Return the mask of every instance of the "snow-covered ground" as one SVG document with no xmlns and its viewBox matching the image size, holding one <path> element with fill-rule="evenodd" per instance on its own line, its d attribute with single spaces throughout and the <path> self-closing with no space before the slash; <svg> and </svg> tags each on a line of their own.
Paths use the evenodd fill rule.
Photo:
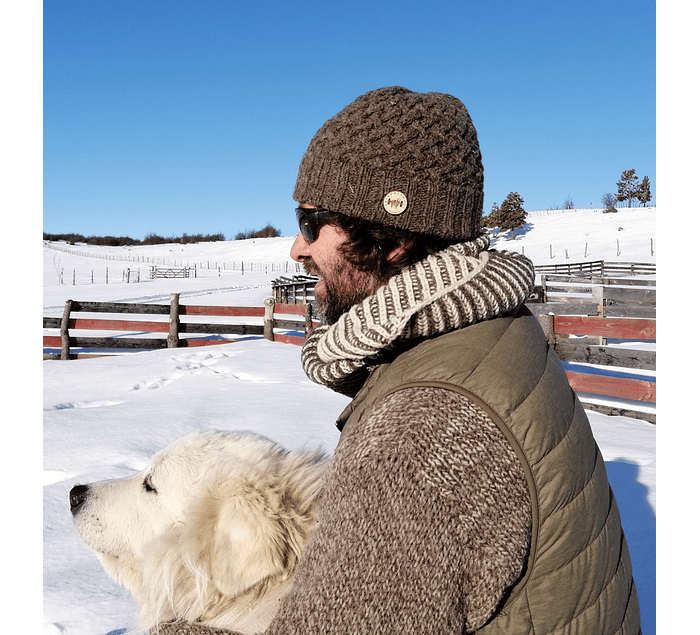
<svg viewBox="0 0 700 635">
<path fill-rule="evenodd" d="M 300 368 L 299 347 L 250 338 L 236 342 L 197 349 L 166 350 L 68 362 L 43 361 L 44 433 L 44 538 L 43 549 L 44 635 L 102 635 L 135 626 L 137 609 L 130 595 L 110 579 L 73 530 L 67 495 L 74 484 L 126 476 L 144 468 L 152 454 L 186 433 L 202 429 L 253 430 L 289 447 L 323 447 L 331 453 L 339 437 L 333 423 L 348 400 L 308 380 Z M 288 256 L 293 237 L 190 245 L 120 248 L 56 245 L 44 246 L 43 315 L 60 316 L 66 299 L 167 303 L 172 292 L 180 292 L 182 303 L 260 307 L 270 292 L 270 279 L 295 272 Z M 642 420 L 588 413 L 618 499 L 634 565 L 645 634 L 655 633 L 656 565 L 656 427 Z M 607 215 L 595 210 L 530 213 L 528 231 L 512 242 L 499 238 L 491 246 L 525 253 L 538 265 L 569 261 L 597 260 L 655 262 L 655 208 L 638 208 Z M 161 258 L 160 265 L 198 266 L 198 278 L 148 280 L 149 259 Z M 123 282 L 122 270 L 140 268 L 140 282 Z M 261 265 L 257 268 L 241 270 L 241 262 Z M 105 283 L 105 267 L 109 267 L 109 284 Z M 61 268 L 64 284 L 58 284 Z M 75 268 L 76 285 L 71 284 Z"/>
</svg>

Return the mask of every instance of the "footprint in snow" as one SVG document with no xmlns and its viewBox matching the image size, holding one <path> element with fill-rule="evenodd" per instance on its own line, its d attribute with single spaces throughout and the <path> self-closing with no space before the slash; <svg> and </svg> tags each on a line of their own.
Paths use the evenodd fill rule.
<svg viewBox="0 0 700 635">
<path fill-rule="evenodd" d="M 132 386 L 132 390 L 151 389 L 156 389 L 162 387 L 171 383 L 184 375 L 182 374 L 177 374 L 177 373 L 168 378 L 160 378 L 147 380 L 143 380 Z"/>
<path fill-rule="evenodd" d="M 97 401 L 88 401 L 66 402 L 45 408 L 44 411 L 62 410 L 71 409 L 91 408 L 107 406 L 120 405 L 122 401 L 104 400 Z"/>
</svg>

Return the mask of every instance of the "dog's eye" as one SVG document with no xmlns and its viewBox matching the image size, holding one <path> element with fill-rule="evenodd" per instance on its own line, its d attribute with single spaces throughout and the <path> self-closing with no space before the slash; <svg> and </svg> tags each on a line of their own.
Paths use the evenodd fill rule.
<svg viewBox="0 0 700 635">
<path fill-rule="evenodd" d="M 157 489 L 153 486 L 150 475 L 149 477 L 148 475 L 144 480 L 143 485 L 143 487 L 146 492 L 153 493 L 157 493 Z"/>
</svg>

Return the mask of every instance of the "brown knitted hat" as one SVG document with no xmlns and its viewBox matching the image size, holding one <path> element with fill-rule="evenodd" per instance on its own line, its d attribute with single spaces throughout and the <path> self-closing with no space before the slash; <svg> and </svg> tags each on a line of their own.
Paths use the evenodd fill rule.
<svg viewBox="0 0 700 635">
<path fill-rule="evenodd" d="M 451 95 L 439 93 L 417 93 L 402 87 L 389 87 L 371 91 L 361 96 L 325 123 L 313 138 L 301 162 L 293 198 L 297 201 L 324 207 L 332 211 L 426 234 L 463 240 L 474 239 L 480 232 L 483 203 L 483 165 L 475 128 L 463 103 Z"/>
</svg>

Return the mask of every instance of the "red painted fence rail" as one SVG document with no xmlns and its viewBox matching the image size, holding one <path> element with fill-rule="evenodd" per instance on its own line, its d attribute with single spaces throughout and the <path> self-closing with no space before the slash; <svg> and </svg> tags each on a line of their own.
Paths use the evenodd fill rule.
<svg viewBox="0 0 700 635">
<path fill-rule="evenodd" d="M 613 396 L 634 401 L 656 403 L 656 383 L 639 379 L 604 376 L 567 371 L 566 374 L 570 384 L 575 392 L 600 395 Z"/>
<path fill-rule="evenodd" d="M 592 317 L 563 315 L 538 315 L 550 343 L 566 366 L 566 373 L 572 387 L 579 395 L 586 408 L 614 414 L 622 414 L 646 420 L 655 423 L 655 413 L 639 406 L 656 404 L 656 352 L 645 345 L 656 340 L 656 320 L 641 318 Z M 614 405 L 595 403 L 585 394 L 628 400 L 637 404 Z M 591 367 L 576 365 L 590 363 Z M 650 377 L 648 371 L 655 371 Z"/>
<path fill-rule="evenodd" d="M 265 307 L 244 307 L 180 305 L 179 294 L 172 294 L 170 305 L 124 303 L 67 301 L 62 318 L 43 318 L 44 329 L 57 330 L 59 335 L 43 335 L 44 359 L 76 359 L 117 354 L 123 350 L 149 350 L 216 345 L 235 341 L 222 336 L 261 336 L 272 341 L 302 345 L 306 334 L 314 325 L 311 319 L 311 305 L 285 305 L 266 300 Z M 222 321 L 215 323 L 183 320 L 183 317 L 259 318 L 258 324 L 245 324 Z M 116 318 L 115 314 L 167 316 L 167 320 L 145 320 L 134 317 Z M 110 313 L 110 318 L 74 316 L 78 313 Z M 120 336 L 110 337 L 94 334 L 95 331 L 106 332 L 121 332 Z M 143 335 L 165 333 L 166 337 L 147 337 Z M 297 317 L 302 319 L 286 319 L 275 317 L 276 315 Z M 301 331 L 304 335 L 296 335 L 290 332 Z M 75 332 L 88 332 L 79 336 Z"/>
</svg>

